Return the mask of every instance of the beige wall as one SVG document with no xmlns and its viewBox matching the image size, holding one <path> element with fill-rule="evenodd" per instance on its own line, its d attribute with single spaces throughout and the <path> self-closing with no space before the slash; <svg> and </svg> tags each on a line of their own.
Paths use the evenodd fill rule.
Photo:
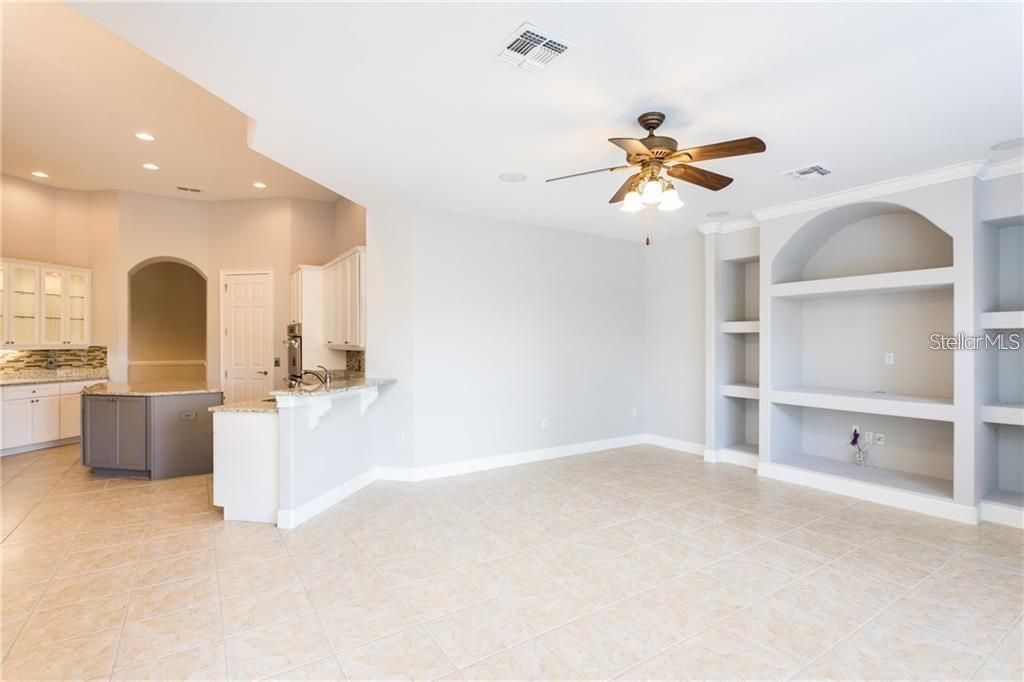
<svg viewBox="0 0 1024 682">
<path fill-rule="evenodd" d="M 289 311 L 289 276 L 295 264 L 321 264 L 357 244 L 365 244 L 365 211 L 344 199 L 337 203 L 287 199 L 266 199 L 220 202 L 209 202 L 119 191 L 81 192 L 61 189 L 2 175 L 4 193 L 0 253 L 6 256 L 93 268 L 93 336 L 95 344 L 108 346 L 110 374 L 116 381 L 128 378 L 128 341 L 130 329 L 129 272 L 147 261 L 178 260 L 186 262 L 207 277 L 206 310 L 206 358 L 208 379 L 217 380 L 220 375 L 220 274 L 222 269 L 271 269 L 274 280 L 274 355 L 283 356 L 284 331 Z M 276 370 L 276 385 L 282 385 L 287 368 Z"/>
<path fill-rule="evenodd" d="M 56 189 L 11 176 L 0 176 L 3 209 L 0 227 L 0 254 L 7 257 L 88 267 L 88 193 L 71 190 Z"/>
<path fill-rule="evenodd" d="M 175 262 L 159 262 L 148 264 L 130 275 L 130 326 L 129 345 L 131 362 L 146 361 L 206 361 L 206 328 L 207 282 L 202 275 L 187 265 Z"/>
</svg>

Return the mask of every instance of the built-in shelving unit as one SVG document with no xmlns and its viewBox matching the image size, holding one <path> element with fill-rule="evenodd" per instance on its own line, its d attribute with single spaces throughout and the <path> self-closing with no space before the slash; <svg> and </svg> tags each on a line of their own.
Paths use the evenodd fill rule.
<svg viewBox="0 0 1024 682">
<path fill-rule="evenodd" d="M 761 320 L 769 361 L 760 428 L 769 435 L 761 452 L 761 474 L 879 502 L 968 521 L 976 514 L 975 507 L 958 504 L 956 473 L 956 408 L 953 354 L 927 350 L 932 333 L 953 335 L 956 312 L 953 234 L 912 209 L 899 204 L 867 202 L 823 211 L 777 235 L 762 254 L 769 289 L 767 321 Z M 854 425 L 862 433 L 885 434 L 884 444 L 872 443 L 864 462 L 849 442 Z"/>
<path fill-rule="evenodd" d="M 815 198 L 758 212 L 755 219 L 705 227 L 707 284 L 706 333 L 708 353 L 706 459 L 756 465 L 759 475 L 963 522 L 992 521 L 1024 528 L 1024 283 L 1024 220 L 1019 164 L 983 177 L 975 171 L 951 179 L 942 173 L 924 184 L 904 179 Z M 854 427 L 868 443 L 867 453 L 849 444 Z"/>
<path fill-rule="evenodd" d="M 707 307 L 708 333 L 707 346 L 708 350 L 706 444 L 705 456 L 708 461 L 725 462 L 756 468 L 758 459 L 758 400 L 760 392 L 760 269 L 758 232 L 755 228 L 737 232 L 708 235 L 706 257 L 708 292 Z"/>
<path fill-rule="evenodd" d="M 1024 527 L 1024 351 L 1018 345 L 1024 337 L 1024 215 L 983 224 L 978 233 L 977 251 L 988 267 L 979 270 L 976 277 L 980 324 L 989 345 L 978 355 L 977 372 L 980 379 L 977 383 L 978 418 L 976 444 L 980 515 L 983 519 Z"/>
</svg>

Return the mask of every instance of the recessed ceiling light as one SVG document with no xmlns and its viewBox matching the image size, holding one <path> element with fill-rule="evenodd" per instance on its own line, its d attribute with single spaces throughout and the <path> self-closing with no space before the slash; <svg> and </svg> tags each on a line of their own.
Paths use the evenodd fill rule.
<svg viewBox="0 0 1024 682">
<path fill-rule="evenodd" d="M 730 215 L 730 211 L 720 210 L 716 210 L 706 214 L 707 217 L 717 218 L 724 217 Z"/>
<path fill-rule="evenodd" d="M 509 183 L 519 183 L 523 182 L 527 180 L 527 176 L 523 174 L 519 173 L 510 172 L 508 173 L 503 173 L 498 176 L 501 181 Z"/>
<path fill-rule="evenodd" d="M 252 183 L 253 187 L 260 190 L 268 188 L 267 187 L 267 186 L 264 182 L 258 181 L 256 181 Z"/>
<path fill-rule="evenodd" d="M 1024 137 L 1019 137 L 1000 142 L 991 146 L 990 149 L 994 151 L 1003 151 L 1016 149 L 1024 147 Z"/>
<path fill-rule="evenodd" d="M 134 134 L 136 138 L 142 141 L 149 142 L 153 142 L 156 138 L 151 134 L 147 132 L 141 131 Z"/>
<path fill-rule="evenodd" d="M 50 177 L 48 173 L 40 170 L 30 172 L 32 176 L 45 179 Z"/>
<path fill-rule="evenodd" d="M 155 171 L 159 170 L 159 166 L 154 163 L 148 162 L 141 165 L 145 170 Z"/>
</svg>

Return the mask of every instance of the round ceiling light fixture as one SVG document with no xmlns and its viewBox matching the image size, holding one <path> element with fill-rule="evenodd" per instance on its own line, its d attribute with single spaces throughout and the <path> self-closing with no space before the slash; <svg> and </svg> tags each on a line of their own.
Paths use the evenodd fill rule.
<svg viewBox="0 0 1024 682">
<path fill-rule="evenodd" d="M 527 176 L 521 173 L 509 172 L 502 173 L 498 176 L 501 181 L 508 183 L 521 183 L 527 181 Z"/>
<path fill-rule="evenodd" d="M 730 213 L 729 211 L 721 210 L 718 210 L 707 213 L 706 216 L 712 218 L 719 218 L 728 216 Z"/>
<path fill-rule="evenodd" d="M 264 182 L 260 181 L 256 181 L 252 183 L 253 187 L 258 190 L 266 189 L 268 187 L 267 186 Z"/>
<path fill-rule="evenodd" d="M 156 164 L 151 162 L 141 164 L 143 168 L 150 171 L 157 171 L 160 167 Z"/>
<path fill-rule="evenodd" d="M 152 142 L 156 140 L 155 136 L 150 133 L 144 131 L 140 131 L 135 133 L 135 137 L 140 140 L 146 142 Z"/>
<path fill-rule="evenodd" d="M 1024 147 L 1024 137 L 1019 137 L 1010 139 L 994 144 L 990 148 L 991 151 L 1004 151 L 1018 149 Z"/>
<path fill-rule="evenodd" d="M 47 179 L 51 176 L 47 173 L 41 170 L 31 171 L 31 175 L 38 178 Z"/>
</svg>

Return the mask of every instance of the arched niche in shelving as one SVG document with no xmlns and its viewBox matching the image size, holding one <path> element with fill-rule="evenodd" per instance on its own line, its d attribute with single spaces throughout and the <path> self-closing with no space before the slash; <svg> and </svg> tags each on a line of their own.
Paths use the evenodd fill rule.
<svg viewBox="0 0 1024 682">
<path fill-rule="evenodd" d="M 920 213 L 902 205 L 886 202 L 866 202 L 839 207 L 825 212 L 809 220 L 783 246 L 772 261 L 772 283 L 780 283 L 953 266 L 953 241 L 952 236 Z"/>
</svg>

